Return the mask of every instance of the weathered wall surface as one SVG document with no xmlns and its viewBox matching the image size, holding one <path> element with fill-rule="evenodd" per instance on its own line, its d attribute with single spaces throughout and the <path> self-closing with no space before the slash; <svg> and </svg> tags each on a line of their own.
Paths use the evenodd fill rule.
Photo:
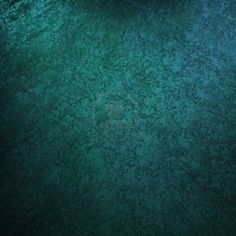
<svg viewBox="0 0 236 236">
<path fill-rule="evenodd" d="M 65 1 L 1 0 L 0 5 L 0 83 L 1 121 L 0 125 L 1 143 L 0 174 L 0 225 L 1 235 L 161 235 L 235 235 L 236 203 L 235 155 L 236 141 L 236 5 L 234 0 L 168 1 L 121 1 L 115 0 Z"/>
</svg>

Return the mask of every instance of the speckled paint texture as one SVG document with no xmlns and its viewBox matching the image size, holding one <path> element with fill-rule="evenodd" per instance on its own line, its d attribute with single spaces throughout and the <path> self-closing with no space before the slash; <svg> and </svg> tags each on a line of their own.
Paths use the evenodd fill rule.
<svg viewBox="0 0 236 236">
<path fill-rule="evenodd" d="M 0 164 L 0 235 L 33 236 L 57 236 L 61 235 L 98 236 L 229 236 L 236 236 L 236 43 L 236 1 L 232 0 L 166 0 L 132 0 L 60 0 L 56 1 L 42 0 L 0 0 L 0 135 L 1 139 Z"/>
</svg>

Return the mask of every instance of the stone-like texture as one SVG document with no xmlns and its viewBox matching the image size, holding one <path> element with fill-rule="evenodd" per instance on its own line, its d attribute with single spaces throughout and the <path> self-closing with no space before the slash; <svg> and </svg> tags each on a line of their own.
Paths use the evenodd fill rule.
<svg viewBox="0 0 236 236">
<path fill-rule="evenodd" d="M 236 2 L 232 0 L 168 1 L 94 0 L 66 1 L 0 0 L 0 55 L 1 148 L 0 169 L 0 225 L 1 235 L 147 235 L 236 235 L 236 180 L 235 176 L 236 122 Z"/>
</svg>

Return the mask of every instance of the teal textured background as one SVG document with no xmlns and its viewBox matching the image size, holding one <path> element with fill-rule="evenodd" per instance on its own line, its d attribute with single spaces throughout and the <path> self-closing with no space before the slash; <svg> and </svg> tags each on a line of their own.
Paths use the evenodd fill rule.
<svg viewBox="0 0 236 236">
<path fill-rule="evenodd" d="M 236 229 L 236 48 L 236 2 L 232 0 L 183 0 L 179 1 L 103 0 L 54 1 L 44 0 L 0 0 L 0 120 L 1 149 L 0 166 L 0 235 L 58 235 L 140 236 L 197 235 L 235 235 Z"/>
</svg>

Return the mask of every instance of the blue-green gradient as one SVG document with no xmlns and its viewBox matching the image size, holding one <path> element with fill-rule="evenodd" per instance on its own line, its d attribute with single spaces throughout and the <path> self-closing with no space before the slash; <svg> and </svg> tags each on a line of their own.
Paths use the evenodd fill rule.
<svg viewBox="0 0 236 236">
<path fill-rule="evenodd" d="M 236 232 L 236 44 L 236 1 L 232 0 L 146 0 L 70 0 L 0 0 L 0 130 L 1 140 L 0 163 L 0 235 L 27 236 L 162 236 L 234 236 Z"/>
</svg>

